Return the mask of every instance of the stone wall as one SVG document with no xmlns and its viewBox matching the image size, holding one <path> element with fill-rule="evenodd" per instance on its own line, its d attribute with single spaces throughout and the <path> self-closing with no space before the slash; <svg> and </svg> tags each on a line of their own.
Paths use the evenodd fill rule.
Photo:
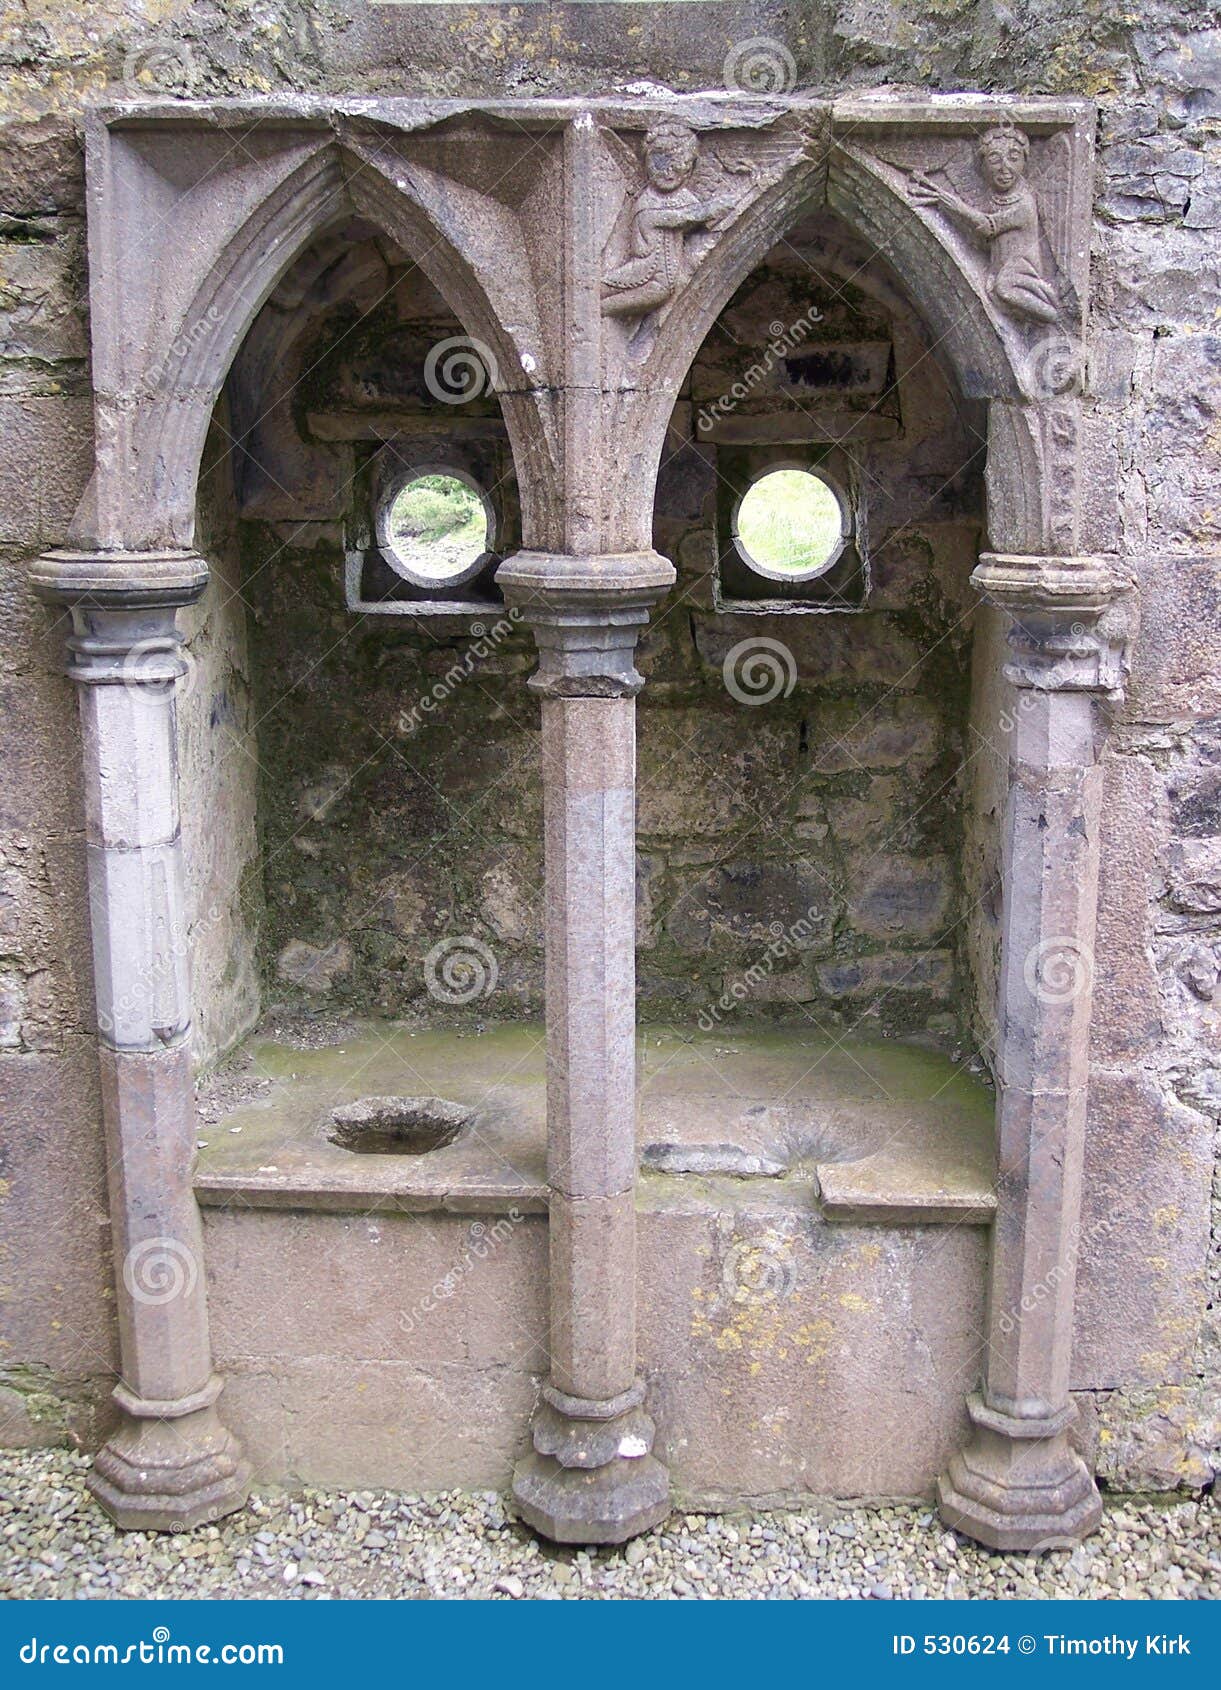
<svg viewBox="0 0 1221 1690">
<path fill-rule="evenodd" d="M 24 588 L 28 557 L 61 538 L 90 466 L 80 129 L 90 99 L 131 93 L 251 94 L 296 88 L 358 93 L 542 93 L 648 82 L 714 88 L 762 69 L 799 85 L 1087 93 L 1100 111 L 1090 348 L 1092 524 L 1085 546 L 1122 553 L 1140 579 L 1142 613 L 1130 694 L 1109 761 L 1088 1183 L 1078 1303 L 1077 1379 L 1093 1416 L 1102 1476 L 1127 1486 L 1205 1483 L 1217 1463 L 1219 1343 L 1205 1285 L 1216 1130 L 1221 814 L 1219 810 L 1217 280 L 1210 260 L 1221 215 L 1217 145 L 1218 37 L 1195 7 L 972 1 L 921 7 L 871 0 L 816 6 L 438 8 L 112 1 L 9 13 L 0 40 L 0 545 L 6 774 L 0 806 L 0 1151 L 6 1436 L 96 1435 L 96 1387 L 113 1365 L 73 702 L 59 674 L 60 634 Z M 686 1014 L 752 953 L 758 889 L 769 911 L 802 896 L 796 852 L 846 871 L 884 806 L 911 796 L 906 761 L 796 780 L 840 698 L 870 696 L 818 617 L 791 633 L 801 685 L 777 706 L 729 716 L 719 669 L 727 626 L 692 596 L 687 619 L 671 612 L 647 651 L 654 684 L 642 711 L 645 991 Z M 335 536 L 301 534 L 266 578 L 264 616 L 246 631 L 225 593 L 239 569 L 221 488 L 208 547 L 219 577 L 191 624 L 198 685 L 184 712 L 185 813 L 193 827 L 202 1055 L 223 1047 L 251 1019 L 260 889 L 252 874 L 255 782 L 248 761 L 278 756 L 275 717 L 251 740 L 294 627 L 318 644 L 349 626 L 334 599 Z M 308 821 L 300 840 L 335 839 L 314 857 L 266 799 L 261 812 L 285 853 L 269 855 L 264 953 L 332 937 L 323 909 L 343 891 L 345 917 L 395 873 L 405 876 L 383 912 L 362 927 L 348 967 L 354 1000 L 374 1003 L 409 970 L 395 923 L 436 920 L 402 858 L 403 818 L 424 839 L 443 803 L 436 789 L 399 773 L 367 778 L 343 841 L 343 779 L 360 770 L 358 751 L 325 734 L 289 798 Z M 986 903 L 997 750 L 972 746 L 960 672 L 923 670 L 901 727 L 927 719 L 929 796 L 956 737 L 966 735 L 966 806 L 938 798 L 927 833 L 907 832 L 887 858 L 945 859 L 949 904 L 936 918 L 965 936 L 899 1020 L 925 1026 L 971 975 L 978 1037 L 988 1043 L 994 930 Z M 485 922 L 504 955 L 504 989 L 525 1007 L 539 990 L 532 929 L 536 825 L 528 780 L 509 772 L 494 829 L 456 857 L 446 921 Z M 904 553 L 902 608 L 878 610 L 853 651 L 928 648 L 949 625 L 974 543 L 969 505 Z M 836 927 L 800 967 L 818 1010 L 853 1016 L 888 984 L 877 958 L 916 940 L 916 908 L 882 936 L 846 912 L 839 880 Z M 528 740 L 521 645 L 507 642 L 487 672 L 488 714 L 478 746 L 439 759 L 458 789 Z M 451 655 L 377 628 L 349 642 L 377 662 L 359 744 Z M 704 813 L 709 785 L 667 752 L 698 703 L 705 752 L 766 815 L 778 781 L 790 793 L 764 853 L 731 811 Z M 663 550 L 673 545 L 687 582 L 698 576 L 708 490 L 680 450 L 662 482 Z M 243 524 L 241 566 L 248 577 L 285 514 Z M 711 839 L 764 879 L 726 876 L 704 897 Z M 685 942 L 682 920 L 647 924 L 654 897 L 716 939 L 715 959 Z M 978 677 L 972 721 L 1002 721 L 1004 704 Z M 328 718 L 323 682 L 304 687 L 305 721 Z M 222 757 L 200 733 L 215 718 L 229 728 Z"/>
</svg>

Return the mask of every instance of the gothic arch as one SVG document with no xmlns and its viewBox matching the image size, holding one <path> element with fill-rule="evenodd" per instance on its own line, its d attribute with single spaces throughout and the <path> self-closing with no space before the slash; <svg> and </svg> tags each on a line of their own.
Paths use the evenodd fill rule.
<svg viewBox="0 0 1221 1690">
<path fill-rule="evenodd" d="M 71 543 L 132 551 L 159 545 L 187 549 L 193 546 L 198 475 L 209 422 L 228 371 L 257 314 L 297 258 L 318 236 L 357 213 L 376 225 L 423 270 L 496 371 L 520 369 L 520 351 L 488 292 L 488 274 L 463 249 L 461 221 L 442 229 L 426 207 L 410 197 L 405 174 L 392 181 L 376 162 L 361 158 L 342 143 L 328 140 L 287 173 L 243 217 L 235 230 L 221 230 L 185 282 L 178 272 L 193 260 L 168 253 L 153 284 L 158 300 L 172 302 L 143 348 L 143 363 L 117 395 L 99 391 L 96 404 L 100 445 L 94 477 L 73 523 Z M 515 458 L 535 448 L 535 434 L 529 423 L 533 394 L 519 389 L 503 395 L 503 407 Z M 538 488 L 538 477 L 523 477 L 523 499 Z"/>
<path fill-rule="evenodd" d="M 1026 353 L 983 292 L 977 274 L 966 269 L 952 245 L 859 147 L 829 142 L 827 164 L 803 157 L 781 183 L 755 200 L 706 258 L 662 318 L 654 345 L 627 398 L 635 458 L 654 475 L 672 410 L 685 375 L 727 302 L 765 256 L 810 210 L 828 206 L 851 232 L 873 246 L 896 275 L 952 371 L 962 396 L 990 402 L 988 504 L 993 543 L 1005 549 L 1038 551 L 1047 543 L 1044 487 L 1045 469 L 1038 400 L 1031 395 Z M 614 514 L 618 524 L 631 526 L 632 512 L 622 508 Z M 630 498 L 639 488 L 629 482 L 623 492 Z"/>
</svg>

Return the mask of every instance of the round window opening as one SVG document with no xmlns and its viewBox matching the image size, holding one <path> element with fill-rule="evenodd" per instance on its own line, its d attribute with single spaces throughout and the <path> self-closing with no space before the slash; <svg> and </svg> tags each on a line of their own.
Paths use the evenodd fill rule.
<svg viewBox="0 0 1221 1690">
<path fill-rule="evenodd" d="M 414 473 L 383 500 L 378 513 L 378 540 L 384 555 L 394 570 L 410 584 L 423 589 L 453 587 L 469 582 L 480 573 L 491 545 L 492 514 L 489 502 L 475 485 L 451 471 L 431 470 Z"/>
<path fill-rule="evenodd" d="M 821 476 L 809 470 L 788 468 L 769 471 L 753 482 L 739 503 L 735 524 L 737 544 L 747 565 L 767 579 L 786 582 L 813 580 L 827 571 L 839 557 L 848 533 L 848 517 L 839 495 Z"/>
</svg>

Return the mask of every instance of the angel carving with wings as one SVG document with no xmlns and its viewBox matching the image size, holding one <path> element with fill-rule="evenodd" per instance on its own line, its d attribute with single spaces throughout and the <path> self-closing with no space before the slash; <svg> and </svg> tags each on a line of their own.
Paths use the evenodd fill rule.
<svg viewBox="0 0 1221 1690">
<path fill-rule="evenodd" d="M 721 180 L 701 192 L 699 139 L 694 131 L 677 119 L 666 117 L 653 124 L 645 134 L 643 152 L 646 182 L 635 198 L 631 214 L 628 258 L 611 268 L 604 278 L 602 310 L 606 316 L 639 317 L 665 304 L 689 276 L 694 264 L 687 237 L 698 229 L 715 235 L 732 220 L 743 191 Z"/>
<path fill-rule="evenodd" d="M 1045 323 L 1057 322 L 1061 307 L 1056 288 L 1044 277 L 1041 258 L 1039 215 L 1034 193 L 1025 178 L 1029 151 L 1028 136 L 1008 122 L 986 131 L 977 145 L 980 168 L 991 194 L 986 208 L 974 207 L 922 171 L 913 171 L 908 192 L 915 204 L 937 207 L 989 251 L 988 292 L 999 305 L 1019 317 Z"/>
</svg>

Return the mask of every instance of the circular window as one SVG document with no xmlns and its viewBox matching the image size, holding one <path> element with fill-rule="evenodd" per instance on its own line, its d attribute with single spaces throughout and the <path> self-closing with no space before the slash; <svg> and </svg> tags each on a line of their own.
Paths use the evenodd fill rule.
<svg viewBox="0 0 1221 1690">
<path fill-rule="evenodd" d="M 464 476 L 450 470 L 416 470 L 382 501 L 377 518 L 378 541 L 384 556 L 396 573 L 415 587 L 426 589 L 458 586 L 479 575 L 492 542 L 493 521 L 490 503 L 480 489 Z"/>
<path fill-rule="evenodd" d="M 798 582 L 816 578 L 832 566 L 840 554 L 849 531 L 848 517 L 840 496 L 826 480 L 810 470 L 789 468 L 769 471 L 753 482 L 738 505 L 734 534 L 743 559 L 756 573 L 775 581 Z"/>
</svg>

